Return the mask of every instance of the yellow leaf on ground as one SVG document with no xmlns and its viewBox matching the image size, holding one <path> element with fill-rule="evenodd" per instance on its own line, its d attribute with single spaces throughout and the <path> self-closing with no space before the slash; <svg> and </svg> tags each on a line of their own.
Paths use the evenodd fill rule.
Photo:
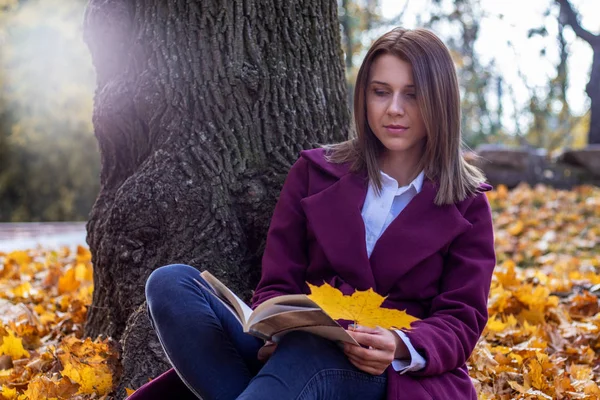
<svg viewBox="0 0 600 400">
<path fill-rule="evenodd" d="M 112 373 L 106 362 L 106 354 L 110 351 L 108 343 L 100 341 L 98 342 L 92 342 L 90 338 L 86 338 L 83 342 L 73 336 L 63 339 L 60 347 L 63 352 L 58 356 L 64 368 L 61 373 L 80 385 L 78 394 L 95 394 L 104 395 L 110 392 L 113 384 Z"/>
<path fill-rule="evenodd" d="M 64 365 L 64 369 L 61 373 L 74 381 L 80 385 L 78 393 L 81 394 L 92 394 L 96 393 L 100 395 L 104 395 L 110 392 L 113 386 L 112 375 L 107 366 L 102 364 L 90 365 L 73 361 Z M 61 361 L 63 360 L 61 356 Z"/>
<path fill-rule="evenodd" d="M 126 391 L 126 396 L 128 397 L 132 395 L 135 391 L 136 390 L 132 389 L 126 387 L 125 389 Z"/>
<path fill-rule="evenodd" d="M 79 245 L 77 246 L 76 255 L 76 259 L 78 263 L 87 263 L 91 261 L 91 253 L 89 249 L 89 248 Z"/>
<path fill-rule="evenodd" d="M 30 282 L 26 281 L 12 289 L 11 291 L 14 296 L 20 298 L 25 298 L 29 297 L 29 296 L 32 291 L 32 286 Z"/>
<path fill-rule="evenodd" d="M 487 323 L 486 328 L 490 331 L 495 333 L 500 332 L 501 332 L 507 328 L 508 324 L 502 321 L 501 319 L 497 318 L 490 318 Z"/>
<path fill-rule="evenodd" d="M 59 378 L 57 377 L 49 378 L 45 376 L 40 376 L 38 375 L 30 382 L 27 389 L 24 394 L 28 400 L 66 399 L 72 398 L 77 393 L 79 385 L 73 382 L 66 377 Z"/>
<path fill-rule="evenodd" d="M 25 251 L 14 251 L 7 254 L 7 260 L 11 260 L 20 265 L 23 265 L 31 262 L 32 260 L 29 254 Z"/>
<path fill-rule="evenodd" d="M 7 330 L 9 336 L 4 336 L 2 339 L 2 343 L 0 346 L 0 355 L 9 355 L 13 360 L 22 358 L 23 357 L 29 357 L 29 353 L 24 349 L 22 343 L 22 339 L 15 336 L 11 330 Z"/>
<path fill-rule="evenodd" d="M 510 226 L 507 230 L 508 233 L 513 236 L 517 236 L 521 234 L 522 233 L 524 229 L 524 225 L 523 221 L 519 220 L 514 223 L 514 224 Z"/>
<path fill-rule="evenodd" d="M 545 385 L 544 386 L 545 379 L 542 373 L 542 368 L 540 364 L 537 360 L 531 359 L 529 363 L 529 371 L 527 375 L 530 381 L 532 386 L 537 389 L 543 390 Z"/>
<path fill-rule="evenodd" d="M 15 388 L 11 388 L 4 386 L 0 389 L 0 397 L 2 397 L 8 400 L 12 400 L 17 398 L 17 391 Z"/>
<path fill-rule="evenodd" d="M 419 319 L 410 315 L 403 311 L 380 307 L 386 298 L 377 293 L 372 289 L 364 291 L 356 291 L 350 296 L 345 296 L 342 292 L 328 284 L 324 284 L 319 287 L 309 284 L 311 293 L 308 297 L 320 306 L 329 315 L 334 319 L 342 319 L 352 321 L 359 325 L 373 328 L 379 326 L 386 329 L 395 328 L 399 329 L 404 328 L 409 328 L 411 323 Z"/>
<path fill-rule="evenodd" d="M 76 278 L 76 270 L 73 268 L 69 268 L 64 275 L 59 278 L 58 285 L 58 290 L 59 294 L 63 294 L 69 292 L 73 292 L 79 287 L 80 283 Z"/>
<path fill-rule="evenodd" d="M 93 269 L 91 265 L 92 264 L 78 263 L 75 268 L 75 277 L 78 281 L 82 282 L 89 281 L 93 281 Z"/>
</svg>

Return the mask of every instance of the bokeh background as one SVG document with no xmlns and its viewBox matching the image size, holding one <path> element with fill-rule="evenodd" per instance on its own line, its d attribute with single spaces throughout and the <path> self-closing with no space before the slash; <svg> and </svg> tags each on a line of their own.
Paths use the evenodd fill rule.
<svg viewBox="0 0 600 400">
<path fill-rule="evenodd" d="M 561 21 L 558 3 L 554 0 L 338 0 L 340 26 L 351 103 L 352 82 L 366 50 L 374 38 L 394 26 L 429 28 L 441 36 L 450 48 L 458 69 L 462 94 L 464 137 L 471 148 L 488 143 L 547 149 L 549 155 L 566 148 L 583 148 L 587 143 L 590 102 L 585 92 L 592 63 L 592 48 Z M 87 219 L 99 187 L 100 156 L 93 132 L 92 120 L 95 74 L 90 55 L 82 37 L 82 22 L 86 4 L 85 0 L 0 0 L 0 222 L 83 221 Z M 600 2 L 596 0 L 571 0 L 572 7 L 579 13 L 582 26 L 593 33 L 600 32 Z"/>
</svg>

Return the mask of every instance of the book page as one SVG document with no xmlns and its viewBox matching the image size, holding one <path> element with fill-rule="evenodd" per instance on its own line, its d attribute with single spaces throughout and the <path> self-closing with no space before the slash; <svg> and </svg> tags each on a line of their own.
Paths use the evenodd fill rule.
<svg viewBox="0 0 600 400">
<path fill-rule="evenodd" d="M 271 340 L 276 343 L 286 334 L 290 332 L 290 331 L 299 330 L 311 333 L 336 342 L 347 342 L 352 344 L 359 345 L 341 326 L 336 327 L 330 326 L 310 326 L 306 327 L 295 328 L 289 331 L 282 331 L 275 335 L 271 337 Z"/>
<path fill-rule="evenodd" d="M 200 274 L 204 280 L 211 285 L 218 297 L 226 299 L 231 305 L 235 309 L 238 319 L 242 320 L 243 325 L 249 318 L 252 313 L 252 309 L 247 305 L 234 293 L 208 271 L 204 271 Z"/>
<path fill-rule="evenodd" d="M 254 323 L 247 329 L 249 333 L 262 338 L 278 339 L 284 334 L 291 331 L 298 330 L 308 331 L 331 340 L 339 341 L 345 341 L 350 343 L 357 344 L 356 342 L 339 324 L 320 309 L 302 309 L 298 310 L 288 311 L 272 315 Z"/>
<path fill-rule="evenodd" d="M 246 325 L 250 326 L 260 321 L 273 315 L 285 312 L 292 311 L 315 310 L 319 310 L 319 308 L 310 308 L 298 306 L 278 304 L 271 304 L 267 307 L 259 307 L 255 310 L 247 321 Z"/>
<path fill-rule="evenodd" d="M 309 299 L 307 295 L 303 294 L 295 294 L 293 295 L 283 295 L 271 298 L 265 301 L 255 308 L 254 312 L 255 316 L 260 314 L 261 318 L 252 317 L 253 322 L 257 322 L 264 317 L 278 313 L 277 309 L 271 308 L 276 305 L 287 306 L 310 309 L 321 309 L 316 303 Z"/>
<path fill-rule="evenodd" d="M 204 288 L 210 292 L 219 302 L 225 306 L 238 321 L 243 328 L 244 322 L 240 317 L 237 310 L 233 306 L 226 298 L 222 297 L 214 292 L 211 285 L 207 282 L 202 282 L 196 279 L 193 279 L 198 285 Z"/>
</svg>

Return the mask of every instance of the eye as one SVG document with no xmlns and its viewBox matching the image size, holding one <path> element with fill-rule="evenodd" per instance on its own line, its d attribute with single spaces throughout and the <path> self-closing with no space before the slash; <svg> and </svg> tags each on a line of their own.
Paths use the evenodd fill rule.
<svg viewBox="0 0 600 400">
<path fill-rule="evenodd" d="M 378 89 L 374 89 L 373 92 L 376 96 L 383 96 L 387 95 L 388 92 L 384 90 Z"/>
<path fill-rule="evenodd" d="M 408 93 L 405 95 L 411 98 L 416 98 L 416 93 Z"/>
</svg>

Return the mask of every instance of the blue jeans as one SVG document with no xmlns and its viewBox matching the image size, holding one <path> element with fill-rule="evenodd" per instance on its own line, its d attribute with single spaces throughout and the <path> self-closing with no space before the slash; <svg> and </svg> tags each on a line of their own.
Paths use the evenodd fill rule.
<svg viewBox="0 0 600 400">
<path fill-rule="evenodd" d="M 374 376 L 363 372 L 354 367 L 336 344 L 311 334 L 302 332 L 292 332 L 282 338 L 270 359 L 264 364 L 257 360 L 257 352 L 265 342 L 243 332 L 241 325 L 228 309 L 206 289 L 202 288 L 194 279 L 205 284 L 196 269 L 186 265 L 177 264 L 160 267 L 150 275 L 146 284 L 146 295 L 150 319 L 167 357 L 179 376 L 191 392 L 205 400 L 244 399 L 297 399 L 302 400 L 317 399 L 321 400 L 336 399 L 384 399 L 386 391 L 386 375 Z"/>
</svg>

